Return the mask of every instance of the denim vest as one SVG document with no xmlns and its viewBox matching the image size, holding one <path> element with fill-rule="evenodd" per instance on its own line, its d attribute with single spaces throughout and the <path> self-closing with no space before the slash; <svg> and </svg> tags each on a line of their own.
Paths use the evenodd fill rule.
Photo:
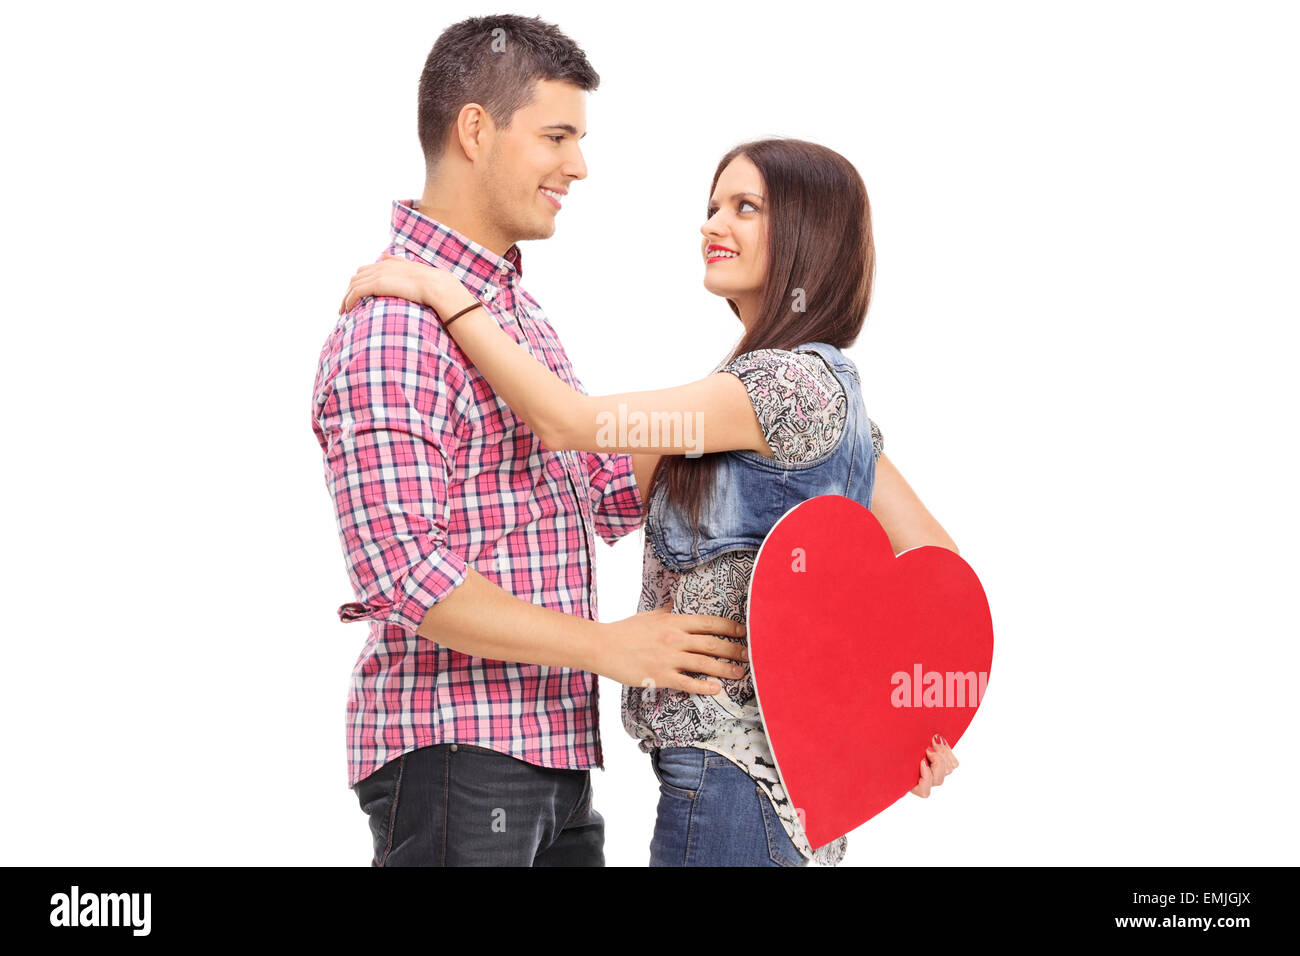
<svg viewBox="0 0 1300 956">
<path fill-rule="evenodd" d="M 817 341 L 796 347 L 795 352 L 814 351 L 827 360 L 844 390 L 847 401 L 847 419 L 841 436 L 830 452 L 811 462 L 780 463 L 751 450 L 733 450 L 720 454 L 711 503 L 701 509 L 698 536 L 678 507 L 670 506 L 662 490 L 652 497 L 646 520 L 646 533 L 658 558 L 670 570 L 685 571 L 729 551 L 758 550 L 775 523 L 791 509 L 809 498 L 826 494 L 841 494 L 870 509 L 876 464 L 870 424 L 861 396 L 859 377 L 855 364 L 836 347 Z"/>
</svg>

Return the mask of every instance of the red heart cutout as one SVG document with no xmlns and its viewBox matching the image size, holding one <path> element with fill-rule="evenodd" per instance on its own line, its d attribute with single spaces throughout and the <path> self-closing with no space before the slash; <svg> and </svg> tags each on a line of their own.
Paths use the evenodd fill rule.
<svg viewBox="0 0 1300 956">
<path fill-rule="evenodd" d="M 955 745 L 972 720 L 987 683 L 994 646 L 991 617 L 984 590 L 971 567 L 955 553 L 941 547 L 921 546 L 895 556 L 884 529 L 869 510 L 843 495 L 823 495 L 796 505 L 774 526 L 761 547 L 750 582 L 747 625 L 751 668 L 757 699 L 778 770 L 792 805 L 799 809 L 810 845 L 815 849 L 854 829 L 906 794 L 919 781 L 919 765 L 936 732 Z"/>
</svg>

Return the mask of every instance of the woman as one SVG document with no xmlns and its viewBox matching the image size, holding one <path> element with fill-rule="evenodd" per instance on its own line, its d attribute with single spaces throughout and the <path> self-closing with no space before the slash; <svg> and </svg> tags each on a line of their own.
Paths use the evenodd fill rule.
<svg viewBox="0 0 1300 956">
<path fill-rule="evenodd" d="M 842 493 L 873 509 L 897 552 L 926 543 L 958 549 L 883 455 L 881 435 L 863 408 L 856 367 L 841 351 L 856 339 L 866 318 L 875 266 L 869 202 L 861 177 L 849 162 L 828 148 L 798 140 L 770 139 L 741 144 L 724 156 L 715 172 L 702 242 L 706 289 L 725 299 L 745 329 L 727 364 L 700 381 L 670 389 L 596 397 L 576 392 L 517 344 L 450 273 L 394 256 L 357 270 L 344 301 L 345 310 L 363 295 L 396 295 L 434 308 L 459 346 L 506 403 L 551 448 L 636 453 L 638 481 L 647 510 L 641 611 L 672 604 L 673 612 L 714 614 L 745 622 L 748 586 L 759 544 L 786 507 L 819 493 Z M 845 838 L 813 849 L 780 781 L 761 720 L 750 674 L 746 671 L 712 695 L 651 687 L 624 687 L 623 725 L 649 754 L 661 788 L 650 865 L 805 865 L 809 859 L 834 866 L 844 856 Z M 912 792 L 924 797 L 958 764 L 947 742 L 936 736 Z M 637 421 L 665 426 L 637 429 Z"/>
</svg>

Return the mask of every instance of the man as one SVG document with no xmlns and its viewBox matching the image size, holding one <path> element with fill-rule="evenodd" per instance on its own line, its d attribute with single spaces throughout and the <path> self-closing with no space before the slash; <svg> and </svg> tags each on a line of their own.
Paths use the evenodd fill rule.
<svg viewBox="0 0 1300 956">
<path fill-rule="evenodd" d="M 367 297 L 342 318 L 321 351 L 312 415 L 356 601 L 338 608 L 342 621 L 370 620 L 370 635 L 354 670 L 348 709 L 349 781 L 369 818 L 376 865 L 603 865 L 603 820 L 591 805 L 590 767 L 602 767 L 595 673 L 629 684 L 716 693 L 721 685 L 685 674 L 739 677 L 743 645 L 711 635 L 740 636 L 744 631 L 727 618 L 652 612 L 609 624 L 597 624 L 593 572 L 594 534 L 611 543 L 641 524 L 644 492 L 656 457 L 549 451 L 490 389 L 428 308 L 401 299 Z M 445 30 L 426 61 L 419 88 L 419 134 L 427 166 L 422 199 L 392 204 L 392 241 L 386 251 L 456 272 L 502 327 L 576 389 L 582 387 L 540 306 L 523 289 L 519 240 L 549 238 L 568 186 L 587 175 L 578 141 L 585 133 L 585 98 L 600 82 L 581 50 L 558 29 L 535 18 L 496 16 L 466 20 Z"/>
</svg>

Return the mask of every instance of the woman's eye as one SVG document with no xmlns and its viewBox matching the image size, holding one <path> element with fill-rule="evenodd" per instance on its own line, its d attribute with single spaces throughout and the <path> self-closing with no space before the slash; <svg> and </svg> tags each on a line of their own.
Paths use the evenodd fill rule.
<svg viewBox="0 0 1300 956">
<path fill-rule="evenodd" d="M 738 212 L 744 212 L 747 205 L 754 212 L 760 211 L 755 203 L 747 200 L 741 200 L 738 206 Z M 711 219 L 718 211 L 718 207 L 709 207 L 706 212 L 706 218 Z"/>
<path fill-rule="evenodd" d="M 564 134 L 557 134 L 555 135 L 548 135 L 547 139 L 550 139 L 554 142 L 559 143 L 563 142 L 564 138 Z"/>
</svg>

